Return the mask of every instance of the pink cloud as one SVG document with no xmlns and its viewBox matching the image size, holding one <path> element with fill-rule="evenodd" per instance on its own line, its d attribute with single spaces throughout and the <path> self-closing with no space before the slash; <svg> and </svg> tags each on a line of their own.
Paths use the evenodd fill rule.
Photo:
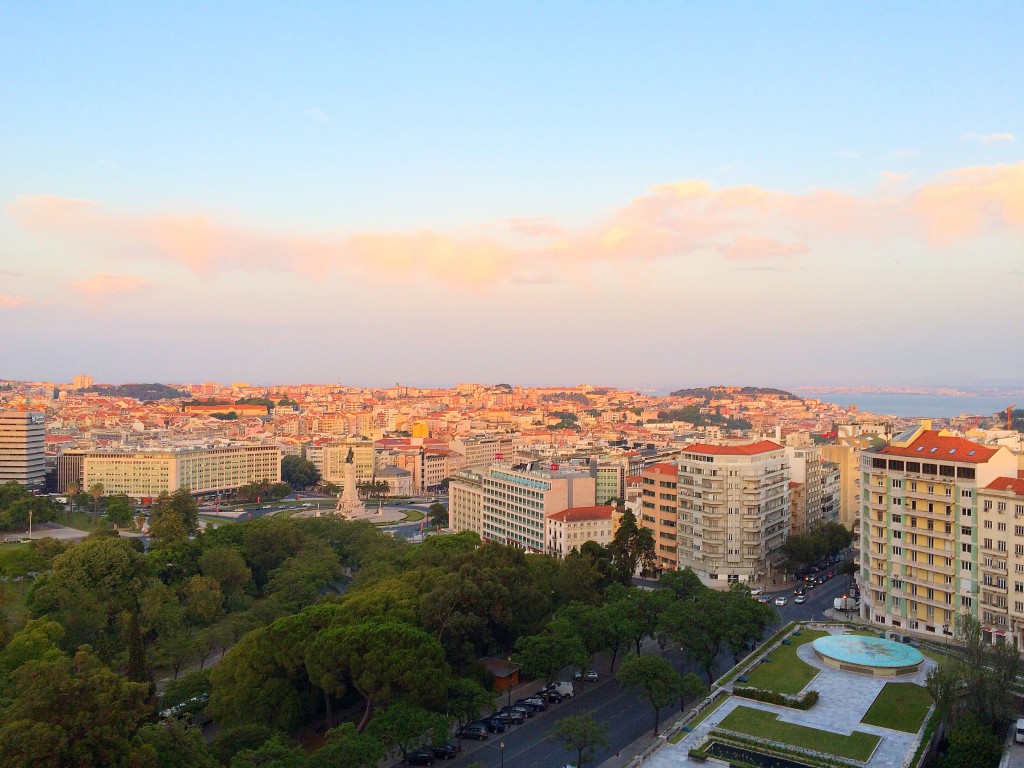
<svg viewBox="0 0 1024 768">
<path fill-rule="evenodd" d="M 0 309 L 14 309 L 26 306 L 30 304 L 31 300 L 27 297 L 19 295 L 10 295 L 0 294 Z"/>
<path fill-rule="evenodd" d="M 59 236 L 127 261 L 149 258 L 177 263 L 197 274 L 214 275 L 227 270 L 279 271 L 320 281 L 335 273 L 392 280 L 428 278 L 438 282 L 474 289 L 505 282 L 528 284 L 539 275 L 561 282 L 579 281 L 579 266 L 597 262 L 628 263 L 718 256 L 727 260 L 782 261 L 828 251 L 831 246 L 864 240 L 876 248 L 898 240 L 923 237 L 938 244 L 995 232 L 1019 232 L 1024 226 L 1024 163 L 959 169 L 913 188 L 905 178 L 888 173 L 874 192 L 856 195 L 829 188 L 794 194 L 750 185 L 718 188 L 703 180 L 687 180 L 654 186 L 588 228 L 570 232 L 548 218 L 510 219 L 448 233 L 426 229 L 408 232 L 359 232 L 344 234 L 300 234 L 267 232 L 204 215 L 144 214 L 116 211 L 92 201 L 45 196 L 19 198 L 6 211 L 20 227 L 43 236 Z M 81 293 L 135 290 L 122 283 L 81 281 Z"/>
<path fill-rule="evenodd" d="M 136 277 L 124 275 L 116 275 L 97 273 L 85 279 L 70 282 L 71 289 L 77 293 L 91 298 L 108 297 L 133 293 L 146 285 L 146 281 Z"/>
<path fill-rule="evenodd" d="M 744 260 L 767 259 L 799 255 L 808 252 L 809 248 L 805 243 L 785 243 L 769 238 L 747 237 L 737 237 L 732 243 L 720 247 L 719 250 L 727 260 Z"/>
</svg>

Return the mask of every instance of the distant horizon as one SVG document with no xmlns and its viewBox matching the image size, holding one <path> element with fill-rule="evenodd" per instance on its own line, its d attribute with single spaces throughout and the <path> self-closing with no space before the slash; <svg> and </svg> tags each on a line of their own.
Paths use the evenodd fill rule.
<svg viewBox="0 0 1024 768">
<path fill-rule="evenodd" d="M 934 384 L 924 385 L 892 384 L 815 384 L 787 385 L 756 383 L 695 383 L 673 384 L 650 382 L 638 384 L 619 384 L 578 380 L 572 383 L 564 382 L 525 383 L 512 380 L 482 380 L 462 379 L 449 383 L 402 381 L 385 383 L 329 380 L 315 381 L 248 379 L 238 377 L 178 379 L 99 380 L 92 374 L 78 373 L 66 378 L 15 378 L 0 376 L 0 381 L 71 383 L 74 377 L 80 375 L 93 375 L 94 385 L 115 387 L 125 385 L 162 384 L 168 386 L 194 386 L 206 383 L 214 383 L 228 387 L 234 382 L 244 382 L 256 388 L 307 386 L 337 386 L 349 388 L 387 389 L 397 386 L 421 389 L 452 389 L 461 385 L 497 386 L 501 384 L 527 388 L 571 388 L 587 386 L 597 389 L 604 387 L 622 391 L 664 395 L 682 389 L 722 387 L 754 387 L 764 389 L 777 389 L 807 397 L 826 394 L 837 395 L 877 394 L 934 396 L 993 397 L 1024 395 L 1024 385 L 996 385 Z"/>
</svg>

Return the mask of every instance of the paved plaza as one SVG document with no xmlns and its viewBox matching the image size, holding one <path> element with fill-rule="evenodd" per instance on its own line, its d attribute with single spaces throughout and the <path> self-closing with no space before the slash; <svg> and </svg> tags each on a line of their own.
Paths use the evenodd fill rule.
<svg viewBox="0 0 1024 768">
<path fill-rule="evenodd" d="M 819 674 L 808 684 L 805 690 L 817 690 L 820 695 L 819 701 L 810 709 L 805 711 L 734 697 L 730 698 L 676 745 L 666 743 L 642 765 L 646 768 L 677 768 L 707 766 L 688 759 L 688 751 L 701 742 L 737 705 L 779 714 L 779 720 L 842 735 L 850 735 L 854 730 L 879 736 L 881 740 L 867 764 L 871 768 L 901 768 L 917 747 L 918 735 L 865 724 L 860 722 L 887 681 L 902 684 L 924 684 L 928 672 L 936 663 L 926 658 L 917 673 L 897 678 L 880 678 L 833 669 L 824 665 L 814 654 L 811 644 L 807 643 L 796 650 L 800 659 L 819 670 Z M 842 634 L 844 630 L 824 627 L 834 634 Z"/>
</svg>

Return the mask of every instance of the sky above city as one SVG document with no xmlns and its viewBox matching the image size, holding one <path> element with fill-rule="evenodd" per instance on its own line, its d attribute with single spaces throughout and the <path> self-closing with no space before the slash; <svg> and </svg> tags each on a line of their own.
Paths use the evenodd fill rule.
<svg viewBox="0 0 1024 768">
<path fill-rule="evenodd" d="M 443 385 L 464 381 L 667 387 L 715 383 L 790 387 L 847 384 L 1019 386 L 1024 375 L 1024 3 L 521 2 L 117 3 L 13 3 L 0 17 L 0 378 L 66 381 L 81 372 L 103 382 L 224 380 Z"/>
</svg>

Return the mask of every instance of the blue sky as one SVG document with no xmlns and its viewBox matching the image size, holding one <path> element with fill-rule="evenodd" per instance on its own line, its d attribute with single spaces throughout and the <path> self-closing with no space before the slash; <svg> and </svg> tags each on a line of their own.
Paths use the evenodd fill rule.
<svg viewBox="0 0 1024 768">
<path fill-rule="evenodd" d="M 971 356 L 970 377 L 981 383 L 1022 377 L 1024 363 L 1000 352 L 1024 341 L 1018 318 L 1024 292 L 1024 118 L 1019 96 L 1024 67 L 1024 7 L 1018 3 L 645 3 L 461 3 L 97 4 L 23 3 L 4 9 L 0 33 L 0 100 L 0 328 L 0 376 L 59 379 L 87 371 L 103 381 L 204 378 L 409 383 L 478 380 L 791 384 L 964 382 L 964 360 L 942 353 L 951 343 Z M 522 356 L 483 352 L 511 330 L 532 339 Z M 751 317 L 766 349 L 748 350 Z M 895 304 L 898 333 L 876 316 Z M 678 340 L 677 355 L 663 354 L 666 333 Z M 286 343 L 286 365 L 265 349 Z"/>
</svg>

